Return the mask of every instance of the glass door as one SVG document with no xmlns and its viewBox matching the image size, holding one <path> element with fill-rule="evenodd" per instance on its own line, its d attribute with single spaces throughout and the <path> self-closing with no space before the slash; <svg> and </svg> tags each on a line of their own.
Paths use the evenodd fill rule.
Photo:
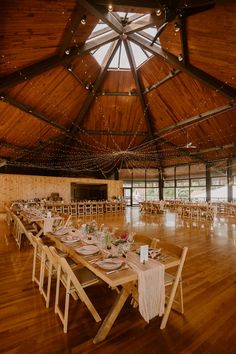
<svg viewBox="0 0 236 354">
<path fill-rule="evenodd" d="M 132 188 L 129 188 L 125 187 L 124 190 L 124 199 L 127 205 L 127 206 L 131 206 L 132 198 Z"/>
</svg>

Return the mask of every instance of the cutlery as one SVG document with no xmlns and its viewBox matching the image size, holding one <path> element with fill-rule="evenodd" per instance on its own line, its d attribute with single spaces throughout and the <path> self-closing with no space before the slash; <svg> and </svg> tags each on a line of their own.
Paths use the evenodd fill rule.
<svg viewBox="0 0 236 354">
<path fill-rule="evenodd" d="M 110 274 L 118 272 L 129 268 L 128 265 L 126 265 L 118 269 L 107 272 L 105 273 L 109 275 Z"/>
</svg>

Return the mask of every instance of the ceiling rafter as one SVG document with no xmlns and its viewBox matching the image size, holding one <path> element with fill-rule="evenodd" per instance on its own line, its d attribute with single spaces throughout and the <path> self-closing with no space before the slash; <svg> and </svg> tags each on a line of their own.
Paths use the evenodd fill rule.
<svg viewBox="0 0 236 354">
<path fill-rule="evenodd" d="M 98 6 L 97 5 L 85 0 L 78 0 L 79 4 L 80 5 L 87 10 L 93 15 L 100 19 L 117 33 L 122 34 L 123 32 L 123 27 L 120 22 L 116 19 L 116 17 L 112 15 L 112 13 L 102 7 Z"/>
<path fill-rule="evenodd" d="M 218 92 L 231 99 L 236 99 L 236 89 L 230 86 L 226 83 L 221 81 L 201 70 L 189 64 L 185 66 L 180 62 L 176 56 L 164 50 L 158 45 L 150 46 L 150 43 L 136 34 L 132 34 L 128 36 L 128 39 L 136 44 L 140 45 L 144 49 L 149 51 L 153 54 L 159 56 L 163 60 L 174 66 L 176 68 L 188 74 L 194 78 L 201 81 Z"/>
<path fill-rule="evenodd" d="M 82 129 L 84 130 L 80 130 L 79 133 L 81 135 L 106 135 L 123 136 L 147 136 L 147 132 L 143 132 L 123 131 L 98 130 L 92 130 Z"/>
<path fill-rule="evenodd" d="M 148 87 L 147 86 L 143 92 L 143 94 L 146 94 L 150 92 L 163 84 L 169 80 L 173 78 L 181 72 L 181 71 L 177 69 L 172 71 L 166 76 L 162 79 L 154 84 Z"/>
<path fill-rule="evenodd" d="M 78 82 L 86 89 L 87 89 L 87 83 L 83 82 L 79 77 L 73 70 L 73 68 L 72 64 L 69 64 L 64 67 L 68 70 L 68 71 L 75 79 Z"/>
<path fill-rule="evenodd" d="M 69 131 L 67 128 L 60 124 L 47 117 L 47 116 L 42 113 L 35 110 L 30 106 L 23 103 L 9 96 L 5 95 L 3 99 L 2 97 L 2 101 L 7 103 L 15 107 L 28 114 L 29 114 L 35 118 L 40 120 L 52 126 L 60 131 L 69 132 Z"/>
<path fill-rule="evenodd" d="M 143 31 L 145 29 L 150 27 L 157 26 L 157 29 L 161 28 L 166 21 L 164 17 L 163 16 L 157 17 L 156 15 L 152 14 L 151 14 L 142 19 L 141 19 L 128 25 L 124 27 L 124 33 L 127 35 L 131 34 L 135 32 Z"/>
<path fill-rule="evenodd" d="M 236 102 L 234 103 L 230 103 L 226 105 L 212 109 L 212 110 L 205 112 L 181 121 L 175 124 L 161 129 L 156 132 L 155 131 L 155 135 L 161 136 L 164 134 L 184 128 L 193 124 L 199 123 L 204 121 L 210 118 L 212 118 L 223 113 L 225 113 L 232 110 L 236 108 Z"/>
<path fill-rule="evenodd" d="M 68 152 L 68 151 L 71 147 L 73 138 L 76 134 L 82 124 L 85 117 L 90 107 L 96 96 L 96 93 L 101 85 L 105 77 L 107 70 L 107 69 L 115 54 L 120 44 L 120 39 L 111 44 L 111 45 L 104 59 L 101 70 L 84 103 L 78 115 L 73 124 L 72 128 L 70 129 L 70 133 L 69 137 L 66 138 L 65 144 L 66 148 L 62 154 L 60 152 L 56 160 L 60 158 L 60 159 L 64 156 L 66 161 L 66 159 L 70 156 L 65 157 L 65 156 Z M 105 176 L 103 172 L 98 165 L 98 168 L 103 175 Z"/>
<path fill-rule="evenodd" d="M 65 51 L 69 48 L 70 48 L 70 44 L 73 37 L 79 26 L 84 15 L 83 14 L 81 11 L 81 9 L 78 4 L 72 14 L 71 19 L 69 22 L 68 26 L 66 29 L 61 42 L 62 43 L 60 48 L 59 51 L 59 55 L 60 57 L 64 55 Z"/>
<path fill-rule="evenodd" d="M 134 0 L 113 0 L 112 3 L 113 6 L 117 5 L 118 6 L 123 6 L 137 8 L 141 8 L 156 9 L 156 8 L 161 6 L 160 3 L 162 1 L 148 0 L 142 1 L 141 5 L 138 1 Z M 109 0 L 90 0 L 90 3 L 93 4 L 102 5 L 108 7 L 111 3 L 111 1 Z"/>
<path fill-rule="evenodd" d="M 126 92 L 110 92 L 102 91 L 104 92 L 99 92 L 98 91 L 97 96 L 132 96 L 130 97 L 134 96 L 134 97 L 139 95 L 135 92 L 130 92 L 132 91 Z"/>
<path fill-rule="evenodd" d="M 105 77 L 108 68 L 120 44 L 120 40 L 116 40 L 110 47 L 104 60 L 100 73 L 99 73 L 97 78 L 93 85 L 91 90 L 88 95 L 84 103 L 82 108 L 79 113 L 79 114 L 75 120 L 74 125 L 74 126 L 70 132 L 72 136 L 75 134 L 78 129 L 78 126 L 81 126 L 83 121 L 84 117 L 88 111 L 89 108 L 94 99 L 95 99 L 97 91 L 98 91 Z"/>
<path fill-rule="evenodd" d="M 131 45 L 127 39 L 126 37 L 124 40 L 124 44 L 131 69 L 136 86 L 137 92 L 138 93 L 145 120 L 147 125 L 149 139 L 151 140 L 154 138 L 153 131 L 154 133 L 154 128 L 152 120 L 149 112 L 145 102 L 144 97 L 142 93 L 141 87 L 138 75 L 138 73 L 135 69 L 135 61 Z M 158 147 L 156 143 L 155 144 L 157 154 L 156 156 L 161 168 L 161 160 L 158 151 Z"/>
<path fill-rule="evenodd" d="M 180 24 L 176 24 L 180 26 L 180 38 L 181 42 L 182 54 L 183 63 L 185 66 L 189 63 L 188 46 L 187 36 L 186 25 L 186 17 L 182 16 L 179 16 L 179 18 Z"/>
<path fill-rule="evenodd" d="M 14 144 L 7 142 L 3 141 L 5 140 L 0 140 L 0 148 L 3 147 L 14 150 L 21 151 L 27 153 L 31 152 L 31 150 L 27 148 Z M 3 159 L 6 159 L 6 157 L 3 157 Z"/>
<path fill-rule="evenodd" d="M 85 44 L 80 47 L 74 47 L 70 49 L 70 53 L 68 55 L 64 54 L 61 58 L 57 55 L 51 57 L 29 66 L 4 77 L 0 77 L 0 92 L 2 92 L 6 89 L 33 78 L 34 77 L 52 69 L 60 65 L 65 65 L 69 63 L 77 56 L 81 56 L 88 53 L 92 50 L 96 49 L 102 45 L 109 43 L 119 38 L 119 34 L 112 32 L 99 39 L 93 40 Z"/>
<path fill-rule="evenodd" d="M 203 149 L 189 153 L 192 155 L 196 155 L 204 153 L 213 152 L 221 150 L 224 150 L 232 148 L 236 148 L 236 142 L 235 142 L 231 144 L 220 145 L 222 146 L 216 146 L 211 148 Z"/>
</svg>

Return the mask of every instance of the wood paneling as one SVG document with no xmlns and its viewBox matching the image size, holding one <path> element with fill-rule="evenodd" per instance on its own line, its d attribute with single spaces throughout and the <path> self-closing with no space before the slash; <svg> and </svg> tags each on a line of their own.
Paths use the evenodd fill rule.
<svg viewBox="0 0 236 354">
<path fill-rule="evenodd" d="M 34 176 L 14 175 L 4 174 L 0 174 L 0 212 L 4 212 L 4 205 L 9 205 L 13 200 L 17 200 L 21 199 L 26 200 L 36 198 L 45 198 L 49 196 L 54 192 L 59 194 L 63 198 L 65 202 L 69 202 L 71 198 L 71 183 L 85 183 L 87 184 L 92 183 L 103 184 L 107 184 L 108 192 L 108 198 L 112 198 L 114 196 L 123 196 L 123 186 L 122 181 L 103 180 L 99 180 L 86 178 L 64 178 L 56 177 Z"/>
<path fill-rule="evenodd" d="M 4 31 L 2 31 L 0 45 L 1 59 L 0 72 L 5 75 L 20 69 L 52 55 L 55 54 L 59 47 L 61 38 L 66 24 L 69 20 L 72 12 L 76 4 L 76 0 L 70 0 L 66 2 L 58 1 L 54 1 L 52 7 L 52 1 L 42 0 L 38 0 L 30 1 L 26 0 L 20 1 L 14 0 L 10 1 L 4 0 L 1 3 L 1 27 Z"/>
<path fill-rule="evenodd" d="M 187 31 L 188 37 L 189 57 L 191 64 L 195 65 L 210 74 L 235 87 L 236 87 L 236 72 L 235 68 L 236 58 L 236 43 L 235 39 L 236 27 L 236 3 L 233 1 L 229 1 L 222 4 L 217 5 L 212 9 L 194 16 L 189 17 Z"/>
</svg>

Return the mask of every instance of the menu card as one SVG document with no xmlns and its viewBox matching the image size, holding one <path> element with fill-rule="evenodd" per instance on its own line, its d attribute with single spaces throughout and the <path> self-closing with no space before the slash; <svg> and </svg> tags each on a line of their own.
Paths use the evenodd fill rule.
<svg viewBox="0 0 236 354">
<path fill-rule="evenodd" d="M 144 263 L 148 261 L 148 256 L 149 246 L 147 245 L 144 245 L 140 246 L 140 263 Z"/>
</svg>

